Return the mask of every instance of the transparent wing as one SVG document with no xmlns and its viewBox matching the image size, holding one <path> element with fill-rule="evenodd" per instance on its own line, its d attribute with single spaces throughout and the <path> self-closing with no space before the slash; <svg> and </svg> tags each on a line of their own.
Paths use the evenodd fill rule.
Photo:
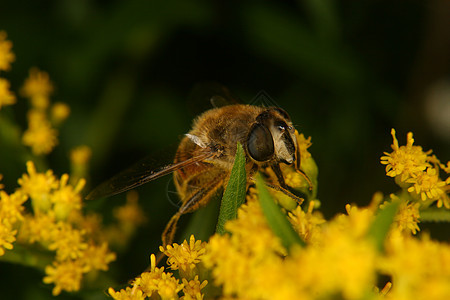
<svg viewBox="0 0 450 300">
<path fill-rule="evenodd" d="M 99 185 L 86 196 L 87 200 L 97 199 L 114 195 L 133 189 L 155 179 L 169 174 L 177 170 L 195 163 L 200 162 L 212 157 L 215 154 L 212 152 L 207 152 L 200 154 L 181 162 L 159 166 L 155 166 L 155 157 L 147 157 L 129 168 L 124 170 L 108 180 Z"/>
<path fill-rule="evenodd" d="M 238 104 L 242 103 L 239 98 L 231 93 L 230 90 L 223 85 L 217 82 L 211 81 L 204 81 L 196 84 L 192 89 L 190 93 L 188 99 L 190 109 L 195 109 L 194 113 L 197 115 L 211 108 L 211 104 L 215 108 L 221 107 L 229 105 Z"/>
</svg>

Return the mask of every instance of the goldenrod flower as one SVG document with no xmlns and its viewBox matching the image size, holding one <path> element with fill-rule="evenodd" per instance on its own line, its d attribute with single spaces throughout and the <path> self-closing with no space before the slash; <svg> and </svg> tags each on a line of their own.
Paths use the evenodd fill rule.
<svg viewBox="0 0 450 300">
<path fill-rule="evenodd" d="M 50 103 L 50 95 L 53 91 L 53 86 L 47 73 L 41 71 L 36 68 L 31 68 L 29 78 L 27 78 L 21 90 L 23 96 L 30 98 L 32 107 L 27 116 L 29 125 L 22 138 L 23 144 L 32 148 L 32 152 L 36 155 L 49 154 L 58 143 L 57 137 L 58 131 L 52 127 L 47 115 L 47 109 Z M 56 103 L 52 108 L 52 117 L 53 125 L 59 125 L 68 115 L 70 111 L 69 107 L 67 105 L 60 103 Z"/>
<path fill-rule="evenodd" d="M 116 254 L 109 251 L 108 244 L 103 242 L 100 246 L 98 246 L 91 244 L 84 250 L 80 259 L 87 270 L 85 271 L 96 270 L 101 270 L 105 271 L 108 270 L 108 264 L 116 259 Z"/>
<path fill-rule="evenodd" d="M 258 202 L 249 197 L 247 203 L 242 205 L 238 210 L 238 218 L 227 222 L 224 227 L 230 234 L 212 236 L 206 248 L 206 252 L 203 257 L 203 261 L 206 267 L 212 270 L 215 284 L 223 286 L 223 291 L 224 295 L 231 295 L 236 294 L 242 297 L 247 297 L 256 294 L 261 297 L 259 293 L 263 291 L 259 289 L 263 285 L 267 289 L 267 280 L 264 284 L 257 286 L 253 285 L 254 281 L 261 276 L 267 276 L 266 269 L 271 262 L 275 266 L 281 266 L 281 256 L 285 255 L 286 251 L 282 246 L 278 237 L 274 235 L 272 231 L 269 227 L 260 207 Z M 275 276 L 282 276 L 274 271 L 269 274 Z M 273 286 L 279 286 L 277 283 Z"/>
<path fill-rule="evenodd" d="M 180 299 L 187 300 L 202 300 L 204 296 L 201 292 L 202 289 L 206 286 L 208 282 L 205 280 L 202 282 L 199 281 L 198 276 L 197 274 L 194 279 L 189 281 L 185 278 L 182 278 L 183 286 L 183 290 L 184 296 Z"/>
<path fill-rule="evenodd" d="M 249 197 L 246 204 L 242 205 L 238 210 L 238 219 L 230 221 L 226 223 L 225 228 L 227 231 L 233 233 L 232 238 L 232 242 L 240 249 L 246 251 L 250 251 L 255 255 L 264 255 L 265 252 L 272 252 L 284 255 L 286 254 L 286 250 L 282 245 L 278 237 L 275 236 L 267 223 L 266 219 L 258 202 L 250 198 Z M 253 234 L 256 232 L 258 233 L 257 235 Z"/>
<path fill-rule="evenodd" d="M 92 151 L 89 146 L 83 145 L 75 148 L 71 150 L 70 155 L 70 160 L 73 165 L 80 166 L 85 166 L 89 161 L 92 155 Z"/>
<path fill-rule="evenodd" d="M 393 143 L 391 146 L 394 152 L 390 153 L 384 152 L 385 156 L 381 156 L 381 163 L 386 165 L 386 170 L 387 176 L 399 178 L 399 182 L 406 182 L 406 180 L 424 171 L 426 168 L 431 166 L 427 160 L 431 151 L 424 152 L 420 146 L 413 146 L 414 141 L 412 132 L 407 133 L 407 146 L 399 146 L 394 129 L 392 129 L 391 132 L 393 139 Z"/>
<path fill-rule="evenodd" d="M 422 201 L 429 200 L 438 200 L 437 206 L 440 207 L 444 204 L 446 208 L 450 208 L 450 204 L 448 201 L 448 197 L 445 190 L 448 190 L 448 186 L 450 182 L 450 178 L 445 181 L 440 180 L 439 175 L 436 169 L 429 167 L 426 171 L 416 175 L 417 176 L 406 181 L 414 185 L 408 188 L 408 192 L 419 194 Z"/>
<path fill-rule="evenodd" d="M 50 169 L 45 173 L 37 173 L 33 162 L 31 161 L 26 162 L 28 174 L 24 174 L 18 181 L 22 191 L 32 199 L 33 203 L 33 208 L 42 211 L 46 211 L 51 208 L 50 193 L 53 189 L 57 188 L 58 184 L 57 180 L 53 174 L 53 173 Z"/>
<path fill-rule="evenodd" d="M 9 223 L 9 222 L 2 221 L 1 223 L 0 221 L 0 256 L 4 255 L 5 251 L 5 249 L 9 250 L 13 249 L 13 245 L 12 245 L 16 240 L 16 238 L 17 230 L 12 229 L 12 227 Z"/>
<path fill-rule="evenodd" d="M 14 93 L 9 90 L 10 86 L 10 82 L 3 78 L 0 78 L 0 110 L 2 106 L 4 106 L 11 105 L 16 103 L 16 98 L 14 94 Z"/>
<path fill-rule="evenodd" d="M 53 85 L 50 80 L 48 73 L 41 71 L 37 68 L 31 68 L 29 72 L 29 76 L 26 80 L 21 90 L 22 95 L 30 99 L 33 107 L 40 110 L 44 110 L 48 107 L 50 102 L 49 98 L 52 93 L 54 89 Z"/>
<path fill-rule="evenodd" d="M 53 237 L 53 233 L 56 227 L 56 219 L 53 212 L 51 211 L 45 214 L 38 212 L 34 216 L 28 215 L 26 216 L 21 228 L 21 238 L 28 241 L 30 243 L 39 242 L 47 246 Z"/>
<path fill-rule="evenodd" d="M 52 233 L 50 246 L 49 244 L 48 249 L 56 251 L 56 260 L 63 261 L 69 259 L 76 259 L 81 257 L 88 246 L 84 238 L 84 232 L 73 228 L 70 224 L 60 221 L 59 221 L 54 229 Z"/>
<path fill-rule="evenodd" d="M 4 221 L 7 220 L 11 224 L 13 224 L 24 219 L 23 214 L 24 209 L 23 204 L 27 199 L 26 195 L 24 195 L 21 191 L 17 191 L 9 196 L 5 191 L 0 191 L 0 220 Z"/>
<path fill-rule="evenodd" d="M 391 275 L 393 285 L 387 296 L 391 299 L 405 300 L 410 299 L 425 299 L 430 300 L 449 299 L 450 295 L 450 245 L 433 241 L 426 235 L 422 235 L 421 239 L 414 238 L 410 236 L 406 236 L 400 240 L 394 240 L 390 239 L 387 245 L 387 252 L 385 257 L 381 259 L 380 264 L 381 271 Z"/>
<path fill-rule="evenodd" d="M 80 179 L 75 187 L 67 184 L 69 178 L 69 174 L 63 174 L 59 182 L 59 187 L 51 195 L 50 199 L 54 206 L 53 209 L 58 220 L 62 220 L 66 219 L 70 213 L 76 210 L 80 210 L 82 201 L 80 193 L 83 188 L 85 184 L 85 179 Z"/>
<path fill-rule="evenodd" d="M 78 228 L 83 228 L 86 235 L 92 238 L 97 241 L 98 240 L 103 241 L 107 240 L 104 234 L 102 226 L 102 217 L 98 214 L 90 212 L 83 214 L 83 210 L 79 211 L 72 211 L 68 217 L 67 221 L 73 224 Z"/>
<path fill-rule="evenodd" d="M 70 107 L 66 104 L 61 102 L 57 102 L 52 105 L 50 114 L 52 123 L 57 126 L 67 119 L 67 118 L 70 114 Z"/>
<path fill-rule="evenodd" d="M 164 267 L 158 269 L 155 265 L 155 257 L 152 253 L 151 258 L 151 264 L 150 271 L 142 273 L 133 283 L 133 286 L 142 290 L 147 297 L 152 297 L 153 294 L 156 293 L 163 299 L 178 299 L 177 293 L 183 288 L 183 284 L 180 284 L 178 279 L 174 278 L 171 273 L 164 273 Z"/>
<path fill-rule="evenodd" d="M 401 201 L 400 206 L 398 210 L 394 220 L 394 224 L 396 225 L 396 229 L 400 231 L 400 232 L 405 231 L 410 232 L 415 235 L 420 229 L 418 225 L 420 216 L 419 212 L 419 208 L 420 204 L 418 203 L 410 203 L 406 201 Z M 392 200 L 399 198 L 392 194 L 391 196 Z"/>
<path fill-rule="evenodd" d="M 52 294 L 56 296 L 60 294 L 62 290 L 69 291 L 79 291 L 82 277 L 82 275 L 85 271 L 83 266 L 77 261 L 68 260 L 63 262 L 54 262 L 52 266 L 47 266 L 45 269 L 45 273 L 48 275 L 44 277 L 43 281 L 48 284 L 52 283 L 56 285 L 55 286 L 52 291 Z"/>
<path fill-rule="evenodd" d="M 126 204 L 122 206 L 118 207 L 113 210 L 113 214 L 115 218 L 119 221 L 119 224 L 125 235 L 130 236 L 135 230 L 138 226 L 146 222 L 146 218 L 142 211 L 142 210 L 138 204 L 138 193 L 133 190 L 128 192 L 126 196 L 127 200 Z"/>
<path fill-rule="evenodd" d="M 24 219 L 23 213 L 24 209 L 23 204 L 27 199 L 27 197 L 19 191 L 18 191 L 10 195 L 0 189 L 0 257 L 5 253 L 4 249 L 11 250 L 13 247 L 12 243 L 16 241 L 17 230 L 16 229 L 16 223 Z"/>
<path fill-rule="evenodd" d="M 388 176 L 395 177 L 398 184 L 418 199 L 430 203 L 436 201 L 438 207 L 444 206 L 450 209 L 450 202 L 448 194 L 450 181 L 450 177 L 444 181 L 439 178 L 439 167 L 447 173 L 447 169 L 434 155 L 430 157 L 431 151 L 424 152 L 420 146 L 413 146 L 414 141 L 411 133 L 407 133 L 407 145 L 399 147 L 398 142 L 395 136 L 395 131 L 393 128 L 391 132 L 394 140 L 392 147 L 394 151 L 390 153 L 385 152 L 386 156 L 381 156 L 381 163 L 386 165 L 386 171 Z"/>
<path fill-rule="evenodd" d="M 6 71 L 10 70 L 11 66 L 10 64 L 15 60 L 15 56 L 14 54 L 11 50 L 12 46 L 12 42 L 8 40 L 6 40 L 7 36 L 6 32 L 4 31 L 0 31 L 0 70 Z"/>
<path fill-rule="evenodd" d="M 134 287 L 132 288 L 128 287 L 126 288 L 116 292 L 113 288 L 108 288 L 108 292 L 111 297 L 116 300 L 143 300 L 146 298 L 143 293 L 143 291 Z"/>
<path fill-rule="evenodd" d="M 198 240 L 196 242 L 193 235 L 191 235 L 189 243 L 185 240 L 181 245 L 175 244 L 166 246 L 166 250 L 160 245 L 160 251 L 164 253 L 168 258 L 167 262 L 172 270 L 180 270 L 181 276 L 188 279 L 192 279 L 196 274 L 196 266 L 200 261 L 206 250 L 205 249 L 206 243 Z"/>
<path fill-rule="evenodd" d="M 161 278 L 164 271 L 164 268 L 154 268 L 149 272 L 145 272 L 140 275 L 133 283 L 134 286 L 139 287 L 149 298 L 155 292 L 156 292 L 158 287 L 157 283 Z"/>
<path fill-rule="evenodd" d="M 180 284 L 178 279 L 174 278 L 171 273 L 162 273 L 160 278 L 157 282 L 157 289 L 158 293 L 162 300 L 167 300 L 178 299 L 178 292 L 182 290 L 184 284 Z"/>
<path fill-rule="evenodd" d="M 304 212 L 299 205 L 294 211 L 288 213 L 289 219 L 297 233 L 307 242 L 313 244 L 317 244 L 320 238 L 321 231 L 318 225 L 324 224 L 326 221 L 321 213 L 317 211 L 313 211 L 315 203 L 312 200 L 309 204 L 307 212 Z"/>
<path fill-rule="evenodd" d="M 29 127 L 24 133 L 22 139 L 24 145 L 31 147 L 32 151 L 35 155 L 47 154 L 51 152 L 58 143 L 57 137 L 58 133 L 56 129 L 52 128 L 49 122 L 42 113 L 36 110 L 31 110 L 28 116 L 29 122 Z"/>
</svg>

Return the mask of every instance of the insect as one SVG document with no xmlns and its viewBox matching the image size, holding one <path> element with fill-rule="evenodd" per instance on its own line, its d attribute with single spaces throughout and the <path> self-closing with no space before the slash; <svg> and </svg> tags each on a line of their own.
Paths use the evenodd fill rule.
<svg viewBox="0 0 450 300">
<path fill-rule="evenodd" d="M 194 120 L 192 128 L 181 140 L 172 163 L 155 169 L 150 168 L 148 163 L 144 161 L 131 168 L 120 173 L 93 190 L 86 198 L 91 199 L 114 195 L 134 188 L 155 179 L 173 172 L 174 182 L 182 203 L 178 210 L 169 221 L 162 235 L 163 246 L 173 243 L 178 221 L 182 215 L 192 212 L 206 205 L 219 189 L 226 187 L 234 161 L 238 141 L 242 145 L 245 153 L 246 161 L 247 186 L 250 185 L 256 172 L 265 168 L 271 168 L 276 176 L 276 182 L 266 182 L 268 186 L 276 190 L 281 191 L 295 199 L 300 199 L 289 191 L 280 168 L 280 164 L 294 165 L 295 169 L 310 183 L 309 179 L 300 169 L 300 155 L 295 133 L 295 129 L 287 112 L 277 107 L 262 107 L 251 105 L 234 104 L 210 109 L 199 116 Z"/>
</svg>

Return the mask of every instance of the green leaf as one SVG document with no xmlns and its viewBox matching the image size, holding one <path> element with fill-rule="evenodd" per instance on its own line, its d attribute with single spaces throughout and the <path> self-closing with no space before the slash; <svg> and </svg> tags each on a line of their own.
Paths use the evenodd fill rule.
<svg viewBox="0 0 450 300">
<path fill-rule="evenodd" d="M 420 218 L 421 222 L 450 222 L 450 211 L 444 209 L 436 208 L 428 208 L 420 211 Z"/>
<path fill-rule="evenodd" d="M 295 231 L 292 227 L 285 214 L 281 210 L 277 204 L 275 203 L 266 186 L 263 179 L 259 173 L 256 178 L 256 184 L 258 192 L 258 197 L 264 214 L 268 222 L 269 226 L 276 235 L 280 238 L 282 243 L 285 248 L 289 251 L 293 245 L 305 246 L 305 243 Z"/>
<path fill-rule="evenodd" d="M 241 204 L 243 204 L 245 200 L 246 188 L 246 182 L 245 159 L 244 151 L 242 146 L 238 142 L 237 149 L 234 164 L 231 172 L 229 180 L 222 199 L 216 231 L 217 233 L 221 234 L 225 233 L 225 224 L 228 220 L 237 219 L 237 211 Z"/>
<path fill-rule="evenodd" d="M 384 208 L 379 210 L 374 220 L 369 229 L 368 234 L 369 238 L 373 239 L 379 251 L 383 253 L 384 247 L 384 242 L 390 228 L 390 227 L 394 221 L 398 208 L 400 204 L 400 201 L 393 201 L 390 203 L 386 204 Z"/>
</svg>

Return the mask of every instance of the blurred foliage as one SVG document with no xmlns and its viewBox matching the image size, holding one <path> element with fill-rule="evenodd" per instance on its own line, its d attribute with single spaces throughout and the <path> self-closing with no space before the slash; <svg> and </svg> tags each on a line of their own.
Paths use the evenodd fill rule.
<svg viewBox="0 0 450 300">
<path fill-rule="evenodd" d="M 246 103 L 250 103 L 259 91 L 264 90 L 282 107 L 288 111 L 299 131 L 312 138 L 313 145 L 310 149 L 319 167 L 319 195 L 323 211 L 327 217 L 344 210 L 344 203 L 368 204 L 374 191 L 394 192 L 396 188 L 391 180 L 384 175 L 384 166 L 380 165 L 379 158 L 391 145 L 390 129 L 394 126 L 402 137 L 410 130 L 425 149 L 432 149 L 444 161 L 449 160 L 450 144 L 447 128 L 434 128 L 426 114 L 427 94 L 435 83 L 450 78 L 450 4 L 444 0 L 420 1 L 272 1 L 143 1 L 139 0 L 117 1 L 62 0 L 54 1 L 20 1 L 3 1 L 0 12 L 0 30 L 5 30 L 13 44 L 16 60 L 7 76 L 13 91 L 19 90 L 31 67 L 36 66 L 48 72 L 56 87 L 54 100 L 69 103 L 72 113 L 60 131 L 60 144 L 48 158 L 48 164 L 58 175 L 69 170 L 68 154 L 71 148 L 84 143 L 93 149 L 90 183 L 92 187 L 142 157 L 171 145 L 176 146 L 182 134 L 188 131 L 197 110 L 188 99 L 189 91 L 196 83 L 206 80 L 215 80 L 227 86 Z M 133 243 L 127 256 L 119 258 L 113 267 L 121 282 L 133 277 L 148 261 L 148 255 L 158 246 L 165 223 L 176 210 L 167 197 L 170 188 L 168 177 L 139 188 L 141 202 L 150 221 Z M 33 270 L 24 278 L 27 269 L 3 265 L 1 273 L 10 275 L 2 283 L 5 297 L 44 299 L 51 293 L 23 282 L 40 282 L 40 275 Z M 0 172 L 5 175 L 3 182 L 7 189 L 16 186 L 16 180 L 25 170 L 24 155 L 12 155 L 5 146 L 0 145 Z M 12 116 L 22 128 L 26 128 L 27 101 L 20 99 L 17 104 L 1 111 Z M 86 205 L 105 211 L 124 201 L 124 195 Z"/>
</svg>

